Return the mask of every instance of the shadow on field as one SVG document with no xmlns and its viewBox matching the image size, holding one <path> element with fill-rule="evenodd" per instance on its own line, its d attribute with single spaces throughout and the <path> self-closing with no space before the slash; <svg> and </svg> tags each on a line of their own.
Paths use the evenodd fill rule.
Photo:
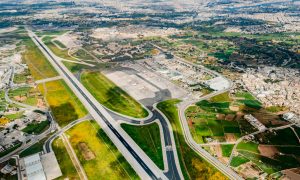
<svg viewBox="0 0 300 180">
<path fill-rule="evenodd" d="M 74 106 L 70 103 L 65 103 L 58 106 L 52 106 L 50 107 L 54 116 L 54 117 L 58 123 L 58 124 L 63 125 L 65 125 L 74 120 L 78 119 L 78 113 L 77 115 Z"/>
</svg>

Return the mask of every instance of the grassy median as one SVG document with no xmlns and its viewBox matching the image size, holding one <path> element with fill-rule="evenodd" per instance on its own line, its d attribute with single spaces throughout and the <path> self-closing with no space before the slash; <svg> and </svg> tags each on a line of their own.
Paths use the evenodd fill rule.
<svg viewBox="0 0 300 180">
<path fill-rule="evenodd" d="M 77 156 L 85 171 L 87 175 L 90 180 L 105 179 L 140 179 L 130 165 L 118 150 L 105 133 L 99 126 L 95 121 L 85 121 L 75 126 L 69 130 L 67 132 L 70 142 L 75 151 Z"/>
<path fill-rule="evenodd" d="M 138 118 L 142 118 L 148 116 L 148 112 L 136 101 L 120 88 L 102 74 L 100 72 L 90 71 L 86 71 L 82 73 L 81 78 L 81 82 L 97 100 L 102 104 L 108 108 L 119 113 L 129 116 Z"/>
<path fill-rule="evenodd" d="M 189 147 L 184 138 L 184 135 L 181 126 L 176 105 L 180 101 L 176 99 L 172 99 L 174 100 L 169 100 L 159 103 L 157 106 L 167 117 L 171 123 L 174 135 L 178 154 L 181 168 L 185 179 L 208 179 L 212 180 L 219 179 L 217 180 L 228 179 L 224 175 L 198 155 L 194 150 Z"/>
<path fill-rule="evenodd" d="M 151 124 L 142 126 L 138 126 L 126 124 L 121 124 L 121 126 L 130 136 L 139 146 L 150 158 L 160 169 L 164 169 L 163 156 L 162 151 L 162 147 L 159 127 L 157 123 L 153 123 Z"/>
<path fill-rule="evenodd" d="M 53 81 L 45 83 L 45 87 L 43 84 L 39 84 L 38 87 L 46 99 L 57 122 L 60 126 L 64 126 L 68 124 L 72 121 L 80 118 L 86 115 L 87 111 L 83 105 L 63 80 L 55 80 L 57 81 Z"/>
</svg>

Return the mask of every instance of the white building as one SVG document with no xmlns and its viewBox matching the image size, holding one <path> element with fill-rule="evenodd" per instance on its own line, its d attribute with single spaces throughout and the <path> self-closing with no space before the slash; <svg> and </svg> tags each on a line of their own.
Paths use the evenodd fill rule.
<svg viewBox="0 0 300 180">
<path fill-rule="evenodd" d="M 209 86 L 212 89 L 216 91 L 224 90 L 225 89 L 229 87 L 230 85 L 229 81 L 224 78 L 220 76 L 219 76 L 217 77 L 216 77 L 207 81 L 205 81 L 205 84 Z"/>
<path fill-rule="evenodd" d="M 44 154 L 38 153 L 25 157 L 22 159 L 20 159 L 20 163 L 21 169 L 25 168 L 25 171 L 22 171 L 22 179 L 25 180 L 51 180 L 61 176 L 62 174 L 58 163 L 54 153 L 50 152 L 51 153 Z"/>
<path fill-rule="evenodd" d="M 24 158 L 23 159 L 25 168 L 26 176 L 23 176 L 23 179 L 26 180 L 46 180 L 46 176 L 44 172 L 40 157 L 40 156 L 38 153 Z"/>
</svg>

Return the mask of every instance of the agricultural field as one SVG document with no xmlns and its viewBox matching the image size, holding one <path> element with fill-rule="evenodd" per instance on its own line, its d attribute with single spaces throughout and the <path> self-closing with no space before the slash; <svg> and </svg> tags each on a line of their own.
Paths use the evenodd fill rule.
<svg viewBox="0 0 300 180">
<path fill-rule="evenodd" d="M 242 117 L 246 114 L 251 114 L 264 124 L 265 126 L 270 127 L 284 125 L 288 122 L 282 120 L 278 115 L 268 112 L 263 108 L 261 103 L 254 98 L 250 93 L 241 91 L 234 94 L 224 93 L 213 97 L 208 100 L 203 100 L 191 106 L 186 109 L 186 116 L 192 135 L 194 139 L 197 143 L 206 143 L 214 141 L 223 142 L 230 142 L 235 141 L 242 136 L 256 131 L 257 130 Z"/>
<path fill-rule="evenodd" d="M 38 100 L 39 98 L 41 104 L 39 105 L 43 105 L 42 100 L 43 98 L 41 94 L 37 88 L 29 87 L 21 87 L 16 89 L 10 90 L 8 94 L 10 98 L 16 101 L 33 106 L 37 106 Z"/>
<path fill-rule="evenodd" d="M 172 126 L 174 136 L 181 168 L 185 179 L 219 179 L 217 180 L 228 179 L 224 175 L 203 159 L 186 144 L 180 122 L 178 114 L 178 110 L 175 105 L 181 101 L 173 99 L 161 102 L 157 105 L 158 109 L 162 111 L 166 115 L 170 122 Z"/>
<path fill-rule="evenodd" d="M 234 156 L 231 162 L 231 166 L 239 169 L 243 169 L 244 163 L 249 162 L 260 169 L 261 173 L 266 173 L 269 175 L 282 170 L 287 169 L 298 167 L 300 166 L 300 143 L 293 131 L 289 128 L 285 128 L 272 132 L 268 131 L 256 135 L 252 141 L 243 141 L 238 144 L 236 149 L 237 155 Z"/>
<path fill-rule="evenodd" d="M 95 121 L 85 121 L 75 126 L 66 132 L 68 136 L 71 144 L 75 151 L 77 156 L 83 167 L 89 179 L 93 180 L 94 179 L 140 179 L 135 172 L 126 160 L 111 141 L 102 129 L 98 125 Z"/>
<path fill-rule="evenodd" d="M 87 114 L 87 110 L 85 108 L 79 100 L 63 80 L 55 80 L 57 81 L 53 81 L 45 83 L 45 85 L 41 84 L 38 85 L 39 90 L 40 90 L 46 99 L 48 104 L 50 107 L 55 119 L 60 126 L 64 126 L 71 122 L 72 121 L 80 118 L 85 116 Z"/>
<path fill-rule="evenodd" d="M 15 72 L 13 82 L 16 84 L 27 83 L 27 78 L 30 77 L 31 77 L 31 75 L 29 69 L 25 69 L 24 72 L 23 72 L 19 74 L 16 74 Z"/>
<path fill-rule="evenodd" d="M 22 45 L 23 45 L 26 47 L 26 51 L 22 54 L 22 58 L 25 63 L 27 64 L 31 74 L 35 80 L 38 80 L 53 77 L 58 75 L 58 74 L 47 59 L 46 59 L 42 53 L 34 43 L 29 37 L 24 37 Z"/>
<path fill-rule="evenodd" d="M 230 157 L 232 150 L 234 146 L 233 144 L 227 144 L 225 145 L 221 145 L 222 151 L 222 156 L 225 157 Z"/>
<path fill-rule="evenodd" d="M 292 58 L 294 62 L 290 62 L 293 68 L 299 68 L 299 62 L 297 62 L 297 45 L 299 40 L 294 36 L 298 34 L 282 33 L 272 33 L 263 35 L 256 35 L 239 33 L 225 32 L 217 28 L 215 29 L 208 29 L 204 28 L 197 31 L 186 31 L 185 33 L 181 34 L 172 35 L 167 38 L 158 38 L 152 39 L 152 42 L 160 46 L 172 51 L 179 56 L 193 62 L 201 62 L 213 66 L 226 65 L 231 62 L 244 66 L 272 65 L 279 66 L 287 66 L 284 63 L 287 59 Z"/>
<path fill-rule="evenodd" d="M 86 71 L 81 74 L 81 82 L 97 100 L 106 107 L 116 112 L 129 116 L 137 118 L 142 118 L 147 116 L 148 112 L 135 100 L 124 91 L 107 78 L 102 74 L 100 72 L 92 71 Z"/>
<path fill-rule="evenodd" d="M 160 135 L 160 131 L 159 127 L 157 123 L 153 123 L 149 125 L 139 126 L 138 126 L 126 124 L 121 124 L 121 126 L 126 132 L 139 146 L 150 158 L 159 168 L 163 170 L 164 168 L 161 139 Z"/>
<path fill-rule="evenodd" d="M 54 152 L 61 170 L 62 172 L 62 176 L 58 178 L 59 180 L 70 179 L 74 180 L 76 179 L 80 179 L 78 174 L 71 160 L 65 147 L 61 138 L 58 138 L 53 141 L 52 146 Z"/>
</svg>

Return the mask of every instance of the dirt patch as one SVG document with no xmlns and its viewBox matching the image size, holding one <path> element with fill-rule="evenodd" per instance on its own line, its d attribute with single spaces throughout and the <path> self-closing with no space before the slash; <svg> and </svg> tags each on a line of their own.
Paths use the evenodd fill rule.
<svg viewBox="0 0 300 180">
<path fill-rule="evenodd" d="M 273 126 L 281 126 L 289 124 L 288 122 L 284 121 L 282 121 L 278 115 L 271 113 L 270 113 L 263 109 L 261 109 L 259 110 L 254 112 L 253 115 L 256 118 L 263 124 L 268 127 Z"/>
<path fill-rule="evenodd" d="M 40 98 L 38 99 L 37 100 L 37 107 L 38 107 L 42 109 L 46 109 L 46 105 L 44 101 L 42 101 L 44 100 Z"/>
<path fill-rule="evenodd" d="M 227 143 L 228 142 L 236 142 L 236 138 L 234 134 L 232 133 L 226 133 L 225 132 L 224 137 Z"/>
<path fill-rule="evenodd" d="M 222 154 L 222 150 L 221 145 L 213 145 L 215 146 L 211 146 L 211 150 L 215 153 L 217 157 L 223 157 Z"/>
<path fill-rule="evenodd" d="M 244 115 L 244 113 L 243 113 L 239 111 L 239 112 L 236 113 L 235 121 L 236 119 L 237 121 L 241 119 Z"/>
<path fill-rule="evenodd" d="M 225 114 L 218 114 L 216 115 L 217 119 L 218 120 L 224 120 L 225 118 Z"/>
<path fill-rule="evenodd" d="M 254 165 L 250 162 L 243 164 L 240 166 L 239 167 L 239 172 L 243 175 L 241 176 L 246 177 L 250 179 L 251 178 L 255 178 L 259 177 L 260 173 L 260 170 L 254 166 L 252 166 Z"/>
<path fill-rule="evenodd" d="M 262 156 L 265 156 L 271 158 L 275 156 L 278 152 L 277 148 L 274 146 L 263 145 L 259 145 L 258 148 L 259 151 Z"/>
<path fill-rule="evenodd" d="M 28 98 L 25 96 L 14 96 L 14 99 L 19 102 L 22 102 L 26 100 Z"/>
<path fill-rule="evenodd" d="M 84 158 L 84 159 L 88 161 L 89 160 L 91 160 L 95 158 L 95 154 L 90 150 L 86 143 L 80 142 L 78 145 L 78 147 Z"/>
<path fill-rule="evenodd" d="M 294 169 L 286 170 L 282 171 L 284 175 L 285 176 L 281 179 L 288 180 L 299 180 L 300 178 L 300 168 L 296 168 L 298 169 Z"/>
<path fill-rule="evenodd" d="M 229 109 L 232 111 L 236 111 L 236 112 L 240 110 L 239 106 L 229 106 Z"/>
</svg>

